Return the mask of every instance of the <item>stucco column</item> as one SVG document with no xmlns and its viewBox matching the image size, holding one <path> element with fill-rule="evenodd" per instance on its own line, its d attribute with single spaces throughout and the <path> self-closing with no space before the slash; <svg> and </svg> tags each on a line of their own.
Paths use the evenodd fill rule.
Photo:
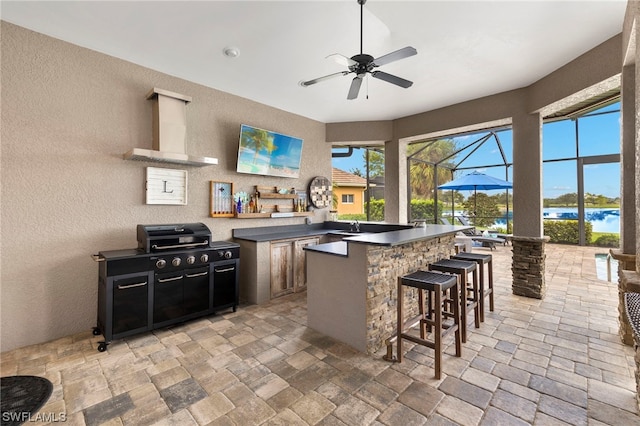
<svg viewBox="0 0 640 426">
<path fill-rule="evenodd" d="M 514 222 L 513 227 L 514 235 L 526 237 L 543 237 L 543 231 L 542 207 L 543 203 L 542 176 L 542 122 L 540 114 L 531 114 L 521 113 L 513 116 L 513 184 L 514 188 L 513 195 Z"/>
<path fill-rule="evenodd" d="M 407 180 L 407 162 L 406 155 L 408 142 L 399 140 L 394 137 L 392 140 L 385 143 L 385 188 L 384 192 L 385 200 L 385 221 L 391 223 L 407 223 L 408 218 L 407 205 L 408 201 Z"/>
<path fill-rule="evenodd" d="M 636 254 L 636 208 L 635 201 L 637 196 L 636 192 L 636 134 L 637 130 L 636 103 L 636 68 L 635 64 L 623 66 L 621 94 L 622 92 L 621 113 L 622 124 L 621 129 L 621 190 L 620 251 L 624 254 Z"/>
<path fill-rule="evenodd" d="M 513 275 L 512 290 L 513 294 L 540 299 L 544 298 L 546 292 L 545 273 L 545 245 L 548 239 L 543 237 L 543 229 L 542 208 L 543 204 L 542 175 L 542 120 L 539 113 L 529 114 L 521 112 L 513 115 L 513 159 L 514 163 L 513 182 L 514 190 L 513 194 L 514 214 L 512 269 Z"/>
</svg>

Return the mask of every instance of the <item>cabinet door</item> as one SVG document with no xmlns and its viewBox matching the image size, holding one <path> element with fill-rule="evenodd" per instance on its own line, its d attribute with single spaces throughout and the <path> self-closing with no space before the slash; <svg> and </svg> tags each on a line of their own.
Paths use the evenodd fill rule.
<svg viewBox="0 0 640 426">
<path fill-rule="evenodd" d="M 294 288 L 293 282 L 293 244 L 290 240 L 286 242 L 276 242 L 271 244 L 271 298 L 278 297 L 293 292 Z"/>
<path fill-rule="evenodd" d="M 213 268 L 214 280 L 213 305 L 214 309 L 232 306 L 235 312 L 238 302 L 238 270 L 239 260 L 232 260 L 230 261 L 217 263 Z"/>
<path fill-rule="evenodd" d="M 198 313 L 205 313 L 209 310 L 210 300 L 210 279 L 209 266 L 202 268 L 194 268 L 185 271 L 184 286 L 184 298 L 183 302 L 184 308 L 185 315 L 192 315 Z"/>
<path fill-rule="evenodd" d="M 175 272 L 156 275 L 154 284 L 153 313 L 153 320 L 154 326 L 165 321 L 175 320 L 185 315 L 183 303 L 184 297 L 184 271 Z"/>
<path fill-rule="evenodd" d="M 113 294 L 112 331 L 113 335 L 124 333 L 139 329 L 144 329 L 148 328 L 148 297 L 149 285 L 148 274 L 124 277 L 113 277 Z"/>
<path fill-rule="evenodd" d="M 303 247 L 319 244 L 319 237 L 314 237 L 294 241 L 294 291 L 302 291 L 306 289 L 307 278 L 306 269 L 306 254 Z"/>
</svg>

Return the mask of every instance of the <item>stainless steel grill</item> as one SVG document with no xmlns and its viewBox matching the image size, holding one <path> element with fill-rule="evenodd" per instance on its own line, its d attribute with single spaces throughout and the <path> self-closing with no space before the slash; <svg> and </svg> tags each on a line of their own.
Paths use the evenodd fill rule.
<svg viewBox="0 0 640 426">
<path fill-rule="evenodd" d="M 211 233 L 208 227 L 201 223 L 153 225 L 137 225 L 138 248 L 101 252 L 93 258 L 99 262 L 98 318 L 94 334 L 103 334 L 106 340 L 99 343 L 98 351 L 104 351 L 111 340 L 147 331 L 211 314 L 227 308 L 238 309 L 238 288 L 239 245 L 233 242 L 221 241 L 211 242 Z"/>
</svg>

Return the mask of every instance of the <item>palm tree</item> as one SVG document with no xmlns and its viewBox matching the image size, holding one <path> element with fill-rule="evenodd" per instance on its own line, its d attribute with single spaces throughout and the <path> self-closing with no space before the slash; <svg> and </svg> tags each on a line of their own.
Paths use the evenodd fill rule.
<svg viewBox="0 0 640 426">
<path fill-rule="evenodd" d="M 254 151 L 253 163 L 255 164 L 257 161 L 259 153 L 263 150 L 270 154 L 278 147 L 274 143 L 274 135 L 265 130 L 254 128 L 246 128 L 242 133 L 242 141 L 244 146 L 249 148 Z"/>
<path fill-rule="evenodd" d="M 434 176 L 435 164 L 438 164 L 438 183 L 446 183 L 452 179 L 451 173 L 448 169 L 453 167 L 452 161 L 448 160 L 442 161 L 452 155 L 456 149 L 456 143 L 452 140 L 443 139 L 434 141 L 428 142 L 426 148 L 422 149 L 426 144 L 413 144 L 408 147 L 408 157 L 412 160 L 410 163 L 410 182 L 412 198 L 429 198 L 435 189 L 434 186 Z"/>
</svg>

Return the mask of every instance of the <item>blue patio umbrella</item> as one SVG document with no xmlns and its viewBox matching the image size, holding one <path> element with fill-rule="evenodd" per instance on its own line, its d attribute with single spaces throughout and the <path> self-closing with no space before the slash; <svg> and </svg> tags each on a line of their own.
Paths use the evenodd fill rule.
<svg viewBox="0 0 640 426">
<path fill-rule="evenodd" d="M 474 190 L 474 216 L 475 214 L 477 189 L 484 190 L 509 189 L 513 187 L 513 183 L 478 172 L 473 172 L 439 186 L 438 189 L 463 190 Z"/>
</svg>

